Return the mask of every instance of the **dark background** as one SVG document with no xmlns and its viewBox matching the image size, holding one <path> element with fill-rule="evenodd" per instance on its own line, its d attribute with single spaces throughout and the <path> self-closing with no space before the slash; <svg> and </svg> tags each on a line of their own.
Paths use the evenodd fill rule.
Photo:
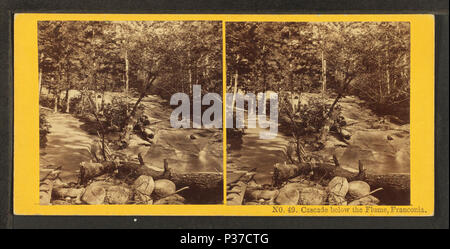
<svg viewBox="0 0 450 249">
<path fill-rule="evenodd" d="M 207 0 L 194 1 L 190 0 L 143 0 L 139 1 L 123 0 L 83 0 L 79 1 L 67 0 L 52 1 L 48 0 L 0 0 L 0 167 L 0 228 L 449 228 L 449 222 L 449 173 L 448 140 L 449 136 L 448 121 L 449 93 L 448 84 L 448 33 L 449 27 L 448 10 L 449 0 L 364 0 L 350 0 L 346 1 L 326 0 L 319 1 L 307 0 L 288 1 L 222 0 L 217 1 Z M 336 218 L 306 217 L 150 217 L 102 217 L 80 216 L 75 217 L 65 216 L 14 216 L 12 210 L 13 138 L 13 56 L 12 52 L 13 14 L 21 12 L 96 13 L 205 13 L 218 14 L 231 13 L 266 14 L 344 13 L 379 14 L 383 13 L 416 14 L 420 13 L 435 14 L 436 36 L 435 99 L 436 103 L 435 126 L 435 156 L 436 200 L 434 217 L 408 218 L 381 218 L 349 217 Z"/>
</svg>

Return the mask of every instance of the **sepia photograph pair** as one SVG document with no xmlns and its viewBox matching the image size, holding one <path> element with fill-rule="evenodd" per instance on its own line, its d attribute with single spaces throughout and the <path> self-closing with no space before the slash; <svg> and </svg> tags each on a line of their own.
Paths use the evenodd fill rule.
<svg viewBox="0 0 450 249">
<path fill-rule="evenodd" d="M 39 205 L 164 205 L 351 205 L 410 205 L 410 22 L 233 22 L 211 21 L 38 21 L 39 90 Z"/>
</svg>

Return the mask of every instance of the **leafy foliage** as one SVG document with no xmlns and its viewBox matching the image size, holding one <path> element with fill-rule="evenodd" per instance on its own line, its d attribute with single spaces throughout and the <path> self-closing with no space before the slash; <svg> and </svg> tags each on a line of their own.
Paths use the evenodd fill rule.
<svg viewBox="0 0 450 249">
<path fill-rule="evenodd" d="M 396 109 L 401 111 L 395 115 L 409 117 L 409 80 L 410 40 L 409 23 L 399 22 L 355 22 L 301 23 L 273 23 L 269 22 L 235 23 L 227 23 L 227 77 L 229 90 L 233 89 L 238 78 L 237 88 L 243 91 L 288 91 L 292 93 L 311 92 L 318 92 L 322 84 L 322 73 L 326 76 L 328 89 L 337 92 L 341 97 L 347 94 L 354 94 L 367 101 L 374 110 L 380 112 L 391 112 Z M 322 72 L 322 64 L 326 60 L 327 71 Z"/>
<path fill-rule="evenodd" d="M 328 104 L 324 104 L 322 99 L 319 97 L 310 97 L 306 103 L 299 104 L 297 108 L 293 109 L 290 101 L 289 96 L 285 95 L 281 95 L 280 103 L 281 109 L 281 114 L 284 118 L 283 122 L 291 129 L 289 132 L 294 133 L 298 136 L 302 136 L 308 134 L 317 134 L 321 131 L 325 124 L 327 119 L 331 117 L 328 116 L 328 111 L 332 105 Z M 331 118 L 333 119 L 332 123 L 336 123 L 339 122 L 339 118 L 341 115 L 341 105 L 336 105 L 333 109 L 333 114 Z"/>
<path fill-rule="evenodd" d="M 118 131 L 122 131 L 126 124 L 127 118 L 133 107 L 133 105 L 128 102 L 126 98 L 120 97 L 113 97 L 111 103 L 109 103 L 103 108 L 102 118 L 104 118 L 109 130 Z M 137 112 L 136 118 L 140 119 L 139 118 L 142 114 L 143 106 L 138 107 L 139 112 Z"/>
<path fill-rule="evenodd" d="M 72 89 L 81 90 L 90 90 L 99 92 L 112 91 L 134 91 L 144 95 L 152 92 L 169 99 L 173 93 L 180 92 L 191 94 L 193 84 L 202 85 L 202 91 L 221 93 L 222 69 L 222 55 L 221 22 L 191 21 L 102 21 L 40 21 L 38 27 L 39 68 L 42 75 L 42 85 L 56 95 L 63 91 Z"/>
<path fill-rule="evenodd" d="M 48 121 L 47 120 L 46 115 L 42 113 L 40 113 L 39 118 L 39 133 L 40 141 L 39 139 L 40 144 L 40 148 L 44 148 L 46 146 L 47 140 L 47 134 L 51 132 L 49 131 L 51 127 Z"/>
</svg>

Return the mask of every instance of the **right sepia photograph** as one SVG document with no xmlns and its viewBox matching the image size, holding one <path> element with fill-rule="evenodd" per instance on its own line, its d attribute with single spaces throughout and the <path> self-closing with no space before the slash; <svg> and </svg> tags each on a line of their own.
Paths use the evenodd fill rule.
<svg viewBox="0 0 450 249">
<path fill-rule="evenodd" d="M 227 22 L 225 26 L 226 38 L 226 92 L 226 135 L 227 205 L 410 205 L 410 22 Z"/>
</svg>

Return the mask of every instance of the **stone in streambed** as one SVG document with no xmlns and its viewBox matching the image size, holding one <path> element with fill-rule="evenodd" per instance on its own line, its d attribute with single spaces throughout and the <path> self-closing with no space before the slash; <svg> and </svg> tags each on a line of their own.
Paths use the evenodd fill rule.
<svg viewBox="0 0 450 249">
<path fill-rule="evenodd" d="M 329 192 L 334 195 L 338 196 L 345 197 L 347 193 L 349 188 L 349 184 L 346 178 L 337 176 L 338 177 L 335 177 L 329 182 L 328 187 Z"/>
<path fill-rule="evenodd" d="M 326 191 L 320 188 L 314 187 L 307 187 L 309 188 L 305 188 L 301 189 L 300 193 L 299 204 L 302 205 L 323 205 L 325 202 L 328 196 Z"/>
<path fill-rule="evenodd" d="M 107 189 L 106 199 L 109 204 L 124 204 L 128 202 L 132 194 L 132 191 L 129 189 L 125 187 L 121 186 L 112 186 Z"/>
<path fill-rule="evenodd" d="M 103 187 L 96 185 L 89 185 L 81 198 L 83 202 L 84 202 L 91 205 L 98 205 L 103 204 L 106 196 L 106 191 Z"/>
<path fill-rule="evenodd" d="M 153 192 L 155 187 L 155 183 L 152 177 L 150 176 L 142 175 L 138 177 L 133 184 L 133 186 L 136 192 L 142 194 L 150 196 Z"/>
<path fill-rule="evenodd" d="M 279 193 L 274 202 L 280 205 L 297 205 L 299 201 L 300 193 L 296 188 L 290 187 L 284 186 L 286 187 L 281 188 Z"/>
<path fill-rule="evenodd" d="M 349 183 L 349 185 L 348 194 L 353 198 L 359 198 L 369 194 L 370 192 L 370 185 L 363 181 L 353 181 Z"/>
<path fill-rule="evenodd" d="M 172 181 L 165 179 L 155 180 L 155 185 L 154 192 L 157 196 L 162 197 L 168 196 L 176 192 L 176 186 Z"/>
</svg>

